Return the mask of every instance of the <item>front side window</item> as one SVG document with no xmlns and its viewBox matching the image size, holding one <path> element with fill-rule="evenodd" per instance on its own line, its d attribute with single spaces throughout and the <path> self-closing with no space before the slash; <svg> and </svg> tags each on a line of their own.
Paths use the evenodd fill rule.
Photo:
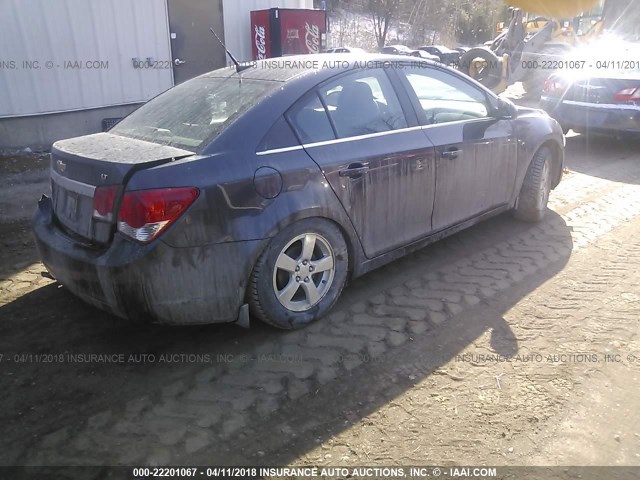
<svg viewBox="0 0 640 480">
<path fill-rule="evenodd" d="M 114 134 L 161 144 L 174 146 L 194 151 L 208 139 L 219 133 L 238 116 L 253 106 L 275 89 L 281 86 L 281 82 L 243 79 L 241 83 L 236 75 L 226 78 L 204 77 L 196 78 L 170 89 L 142 106 L 116 125 L 110 132 Z"/>
<path fill-rule="evenodd" d="M 426 117 L 426 124 L 437 124 L 465 120 L 484 118 L 488 116 L 487 100 L 484 93 L 464 81 L 449 73 L 431 68 L 410 68 L 401 70 L 406 76 L 411 88 L 415 94 Z"/>
<path fill-rule="evenodd" d="M 327 108 L 338 138 L 342 138 L 394 130 L 407 127 L 406 118 L 391 83 L 384 70 L 380 69 L 362 71 L 343 76 L 338 79 L 323 86 L 320 90 L 320 95 Z"/>
</svg>

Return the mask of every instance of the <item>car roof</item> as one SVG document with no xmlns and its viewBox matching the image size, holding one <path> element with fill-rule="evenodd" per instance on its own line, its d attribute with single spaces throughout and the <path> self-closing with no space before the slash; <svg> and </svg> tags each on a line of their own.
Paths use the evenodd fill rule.
<svg viewBox="0 0 640 480">
<path fill-rule="evenodd" d="M 244 79 L 252 79 L 285 82 L 291 78 L 307 71 L 307 68 L 300 68 L 293 64 L 289 65 L 284 63 L 284 59 L 269 59 L 253 62 L 247 62 L 250 68 L 245 69 L 238 73 L 235 66 L 224 67 L 220 69 L 209 72 L 202 75 L 197 78 L 228 78 L 239 74 Z M 283 61 L 283 68 L 279 68 L 276 64 L 272 69 L 268 66 L 278 60 Z M 327 53 L 322 55 L 326 57 Z M 287 57 L 288 59 L 293 57 Z"/>
<path fill-rule="evenodd" d="M 328 77 L 339 72 L 354 69 L 361 65 L 371 65 L 376 63 L 395 62 L 423 62 L 429 65 L 438 65 L 431 60 L 399 55 L 370 53 L 362 53 L 358 52 L 350 55 L 328 53 L 309 55 L 298 55 L 274 58 L 250 62 L 251 67 L 239 73 L 243 79 L 249 79 L 273 81 L 284 83 L 299 77 L 314 74 Z M 238 74 L 235 67 L 226 67 L 201 75 L 200 78 L 227 78 Z"/>
</svg>

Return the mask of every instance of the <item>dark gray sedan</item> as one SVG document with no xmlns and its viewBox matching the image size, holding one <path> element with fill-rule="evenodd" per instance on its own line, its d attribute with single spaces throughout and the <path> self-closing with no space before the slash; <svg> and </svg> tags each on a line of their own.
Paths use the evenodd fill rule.
<svg viewBox="0 0 640 480">
<path fill-rule="evenodd" d="M 260 61 L 252 69 L 223 68 L 174 87 L 133 112 L 110 131 L 56 142 L 51 153 L 52 198 L 43 197 L 34 216 L 34 229 L 41 258 L 53 277 L 83 300 L 122 317 L 176 324 L 231 322 L 248 323 L 249 314 L 279 328 L 298 328 L 324 315 L 337 300 L 347 281 L 430 243 L 509 209 L 520 219 L 537 222 L 544 215 L 549 192 L 562 176 L 564 140 L 559 124 L 539 110 L 515 107 L 459 72 L 428 61 L 395 56 L 322 55 Z"/>
</svg>

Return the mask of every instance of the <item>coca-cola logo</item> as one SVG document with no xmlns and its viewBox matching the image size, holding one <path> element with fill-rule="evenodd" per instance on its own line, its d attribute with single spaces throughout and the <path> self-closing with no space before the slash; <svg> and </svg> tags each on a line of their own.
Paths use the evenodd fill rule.
<svg viewBox="0 0 640 480">
<path fill-rule="evenodd" d="M 254 39 L 256 48 L 258 53 L 257 58 L 259 60 L 266 58 L 266 32 L 265 27 L 256 25 L 255 28 L 255 34 Z"/>
<path fill-rule="evenodd" d="M 310 54 L 311 53 L 320 53 L 320 31 L 318 25 L 310 25 L 306 22 L 305 27 L 306 30 L 305 39 L 306 46 Z"/>
</svg>

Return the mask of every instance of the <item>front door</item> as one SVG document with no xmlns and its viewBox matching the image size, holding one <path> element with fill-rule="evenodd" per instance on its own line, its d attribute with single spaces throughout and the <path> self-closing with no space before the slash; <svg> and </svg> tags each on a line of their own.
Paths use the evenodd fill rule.
<svg viewBox="0 0 640 480">
<path fill-rule="evenodd" d="M 328 182 L 347 212 L 361 241 L 366 255 L 370 258 L 425 236 L 430 230 L 435 182 L 434 149 L 418 126 L 409 127 L 401 103 L 389 77 L 383 69 L 371 69 L 348 74 L 326 83 L 292 110 L 288 118 L 294 125 L 308 153 L 323 171 Z"/>
<path fill-rule="evenodd" d="M 436 148 L 436 190 L 432 223 L 433 230 L 437 231 L 457 224 L 508 203 L 512 197 L 516 179 L 517 159 L 517 145 L 510 120 L 489 117 L 488 98 L 482 90 L 454 74 L 439 68 L 403 69 L 410 92 L 415 93 L 414 102 L 421 118 L 424 133 Z"/>
<path fill-rule="evenodd" d="M 222 0 L 168 0 L 169 27 L 170 31 L 172 56 L 172 65 L 174 76 L 174 83 L 178 84 L 202 74 L 226 65 L 225 50 L 208 29 L 213 28 L 219 37 L 224 40 L 223 13 Z"/>
</svg>

